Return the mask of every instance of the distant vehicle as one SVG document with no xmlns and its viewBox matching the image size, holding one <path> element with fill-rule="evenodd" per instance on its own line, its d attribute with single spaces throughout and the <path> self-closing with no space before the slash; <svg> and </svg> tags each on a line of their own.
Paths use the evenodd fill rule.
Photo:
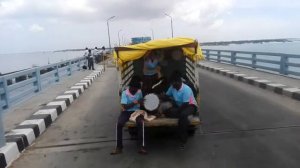
<svg viewBox="0 0 300 168">
<path fill-rule="evenodd" d="M 178 71 L 182 74 L 186 82 L 192 89 L 198 105 L 200 104 L 199 84 L 196 69 L 197 62 L 204 59 L 201 48 L 196 40 L 191 38 L 172 38 L 166 39 L 154 40 L 144 43 L 134 45 L 130 45 L 121 47 L 115 47 L 114 58 L 117 62 L 119 74 L 119 92 L 123 91 L 127 86 L 131 79 L 133 75 L 143 76 L 143 72 L 144 58 L 150 52 L 155 51 L 159 53 L 159 58 L 161 66 L 161 72 L 164 77 L 168 79 L 174 71 Z M 163 118 L 159 117 L 149 122 L 145 122 L 145 127 L 173 127 L 178 125 L 178 119 L 170 118 Z M 197 127 L 201 123 L 200 120 L 199 115 L 189 116 L 190 121 L 190 125 L 189 134 L 194 134 Z M 131 135 L 135 135 L 135 123 L 130 121 L 126 125 Z"/>
</svg>

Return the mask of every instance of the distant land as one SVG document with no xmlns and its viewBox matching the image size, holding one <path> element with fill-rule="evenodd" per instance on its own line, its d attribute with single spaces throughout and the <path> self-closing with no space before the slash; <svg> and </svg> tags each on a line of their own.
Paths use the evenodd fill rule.
<svg viewBox="0 0 300 168">
<path fill-rule="evenodd" d="M 85 51 L 85 48 L 81 48 L 83 49 L 70 49 L 56 50 L 52 52 L 62 52 L 75 51 Z M 103 49 L 99 47 L 98 50 L 102 50 Z M 92 50 L 95 48 L 88 48 Z M 110 48 L 105 48 L 108 49 Z"/>
<path fill-rule="evenodd" d="M 58 50 L 52 51 L 55 52 L 62 52 L 75 51 L 84 51 L 85 49 L 86 48 L 82 49 L 70 49 Z"/>
<path fill-rule="evenodd" d="M 300 39 L 298 38 L 282 38 L 278 39 L 268 39 L 250 40 L 245 40 L 231 41 L 227 41 L 209 42 L 200 42 L 201 46 L 218 46 L 222 45 L 224 46 L 232 44 L 242 44 L 251 43 L 255 44 L 259 43 L 263 44 L 261 43 L 279 42 L 287 42 L 300 41 Z M 86 49 L 84 48 L 82 49 L 70 49 L 56 50 L 52 52 L 60 52 L 77 51 L 83 51 Z M 106 49 L 108 49 L 107 47 Z"/>
<path fill-rule="evenodd" d="M 294 38 L 283 38 L 281 39 L 267 39 L 251 40 L 247 40 L 231 41 L 227 41 L 211 42 L 206 42 L 200 43 L 202 47 L 203 46 L 218 46 L 222 45 L 239 44 L 253 43 L 254 44 L 258 43 L 262 43 L 279 42 L 288 42 L 299 41 L 300 39 Z"/>
</svg>

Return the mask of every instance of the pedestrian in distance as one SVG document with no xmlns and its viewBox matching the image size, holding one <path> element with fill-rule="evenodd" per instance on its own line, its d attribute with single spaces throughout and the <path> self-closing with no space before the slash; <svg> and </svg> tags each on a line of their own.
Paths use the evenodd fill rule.
<svg viewBox="0 0 300 168">
<path fill-rule="evenodd" d="M 95 47 L 95 49 L 93 51 L 93 56 L 95 59 L 95 63 L 99 63 L 100 61 L 99 51 L 97 47 Z"/>
<path fill-rule="evenodd" d="M 83 56 L 88 60 L 88 54 L 89 52 L 87 47 L 86 46 L 85 51 Z M 88 68 L 86 64 L 86 63 L 82 66 L 83 67 L 81 68 L 86 70 Z"/>
<path fill-rule="evenodd" d="M 88 57 L 87 55 L 88 62 L 88 66 L 89 70 L 92 70 L 90 69 L 95 70 L 94 67 L 94 58 L 92 54 L 91 49 L 89 49 L 88 52 Z"/>
<path fill-rule="evenodd" d="M 84 57 L 88 58 L 86 57 L 88 57 L 89 49 L 87 47 L 85 48 Z"/>
</svg>

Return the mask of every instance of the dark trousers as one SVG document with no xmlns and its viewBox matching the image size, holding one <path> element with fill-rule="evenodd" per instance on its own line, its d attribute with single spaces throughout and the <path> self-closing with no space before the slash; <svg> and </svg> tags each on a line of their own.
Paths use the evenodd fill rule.
<svg viewBox="0 0 300 168">
<path fill-rule="evenodd" d="M 123 148 L 123 144 L 122 140 L 123 136 L 123 128 L 126 122 L 129 121 L 130 115 L 134 112 L 132 111 L 122 111 L 118 119 L 116 131 L 117 141 L 117 147 L 122 149 Z M 141 147 L 145 147 L 144 129 L 144 121 L 143 116 L 140 116 L 136 118 L 136 122 L 138 134 L 138 146 Z"/>
<path fill-rule="evenodd" d="M 90 71 L 91 69 L 94 70 L 94 62 L 92 57 L 91 57 L 89 58 L 88 59 L 88 67 Z"/>
<path fill-rule="evenodd" d="M 188 117 L 189 115 L 193 115 L 196 113 L 197 109 L 197 107 L 193 105 L 186 105 L 188 106 L 180 107 L 181 108 L 175 107 L 171 108 L 166 114 L 167 117 L 174 118 L 178 118 L 178 131 L 180 140 L 182 143 L 186 143 L 187 142 L 188 134 L 188 130 L 190 122 L 189 123 Z"/>
</svg>

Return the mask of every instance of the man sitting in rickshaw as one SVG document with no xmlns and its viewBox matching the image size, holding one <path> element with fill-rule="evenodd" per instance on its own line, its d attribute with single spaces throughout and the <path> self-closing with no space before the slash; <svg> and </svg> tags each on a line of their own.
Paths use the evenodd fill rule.
<svg viewBox="0 0 300 168">
<path fill-rule="evenodd" d="M 123 132 L 123 128 L 126 122 L 129 121 L 131 114 L 140 109 L 141 104 L 143 101 L 143 96 L 141 90 L 141 86 L 140 79 L 136 77 L 132 79 L 131 80 L 128 88 L 122 92 L 121 99 L 122 112 L 121 113 L 118 119 L 118 120 L 116 128 L 117 145 L 115 150 L 110 154 L 113 155 L 120 154 L 122 153 L 123 145 L 122 138 Z M 144 120 L 143 116 L 138 116 L 135 121 L 136 121 L 138 133 L 138 144 L 139 148 L 140 148 L 138 152 L 141 154 L 147 154 L 147 152 L 145 148 L 144 131 Z"/>
<path fill-rule="evenodd" d="M 159 64 L 157 52 L 153 51 L 151 51 L 148 55 L 144 57 L 143 74 L 143 82 L 144 84 L 142 90 L 144 94 L 145 95 L 152 92 L 152 88 L 153 84 L 157 81 L 159 77 L 158 73 L 159 69 Z"/>
<path fill-rule="evenodd" d="M 169 109 L 165 112 L 166 117 L 174 118 L 178 118 L 178 131 L 181 144 L 180 147 L 183 149 L 187 141 L 189 123 L 188 116 L 196 114 L 197 110 L 197 103 L 194 96 L 192 89 L 186 84 L 182 82 L 181 74 L 178 72 L 174 72 L 171 77 L 170 81 L 171 85 L 166 93 L 166 95 L 170 97 L 175 103 L 175 104 L 176 105 Z"/>
</svg>

